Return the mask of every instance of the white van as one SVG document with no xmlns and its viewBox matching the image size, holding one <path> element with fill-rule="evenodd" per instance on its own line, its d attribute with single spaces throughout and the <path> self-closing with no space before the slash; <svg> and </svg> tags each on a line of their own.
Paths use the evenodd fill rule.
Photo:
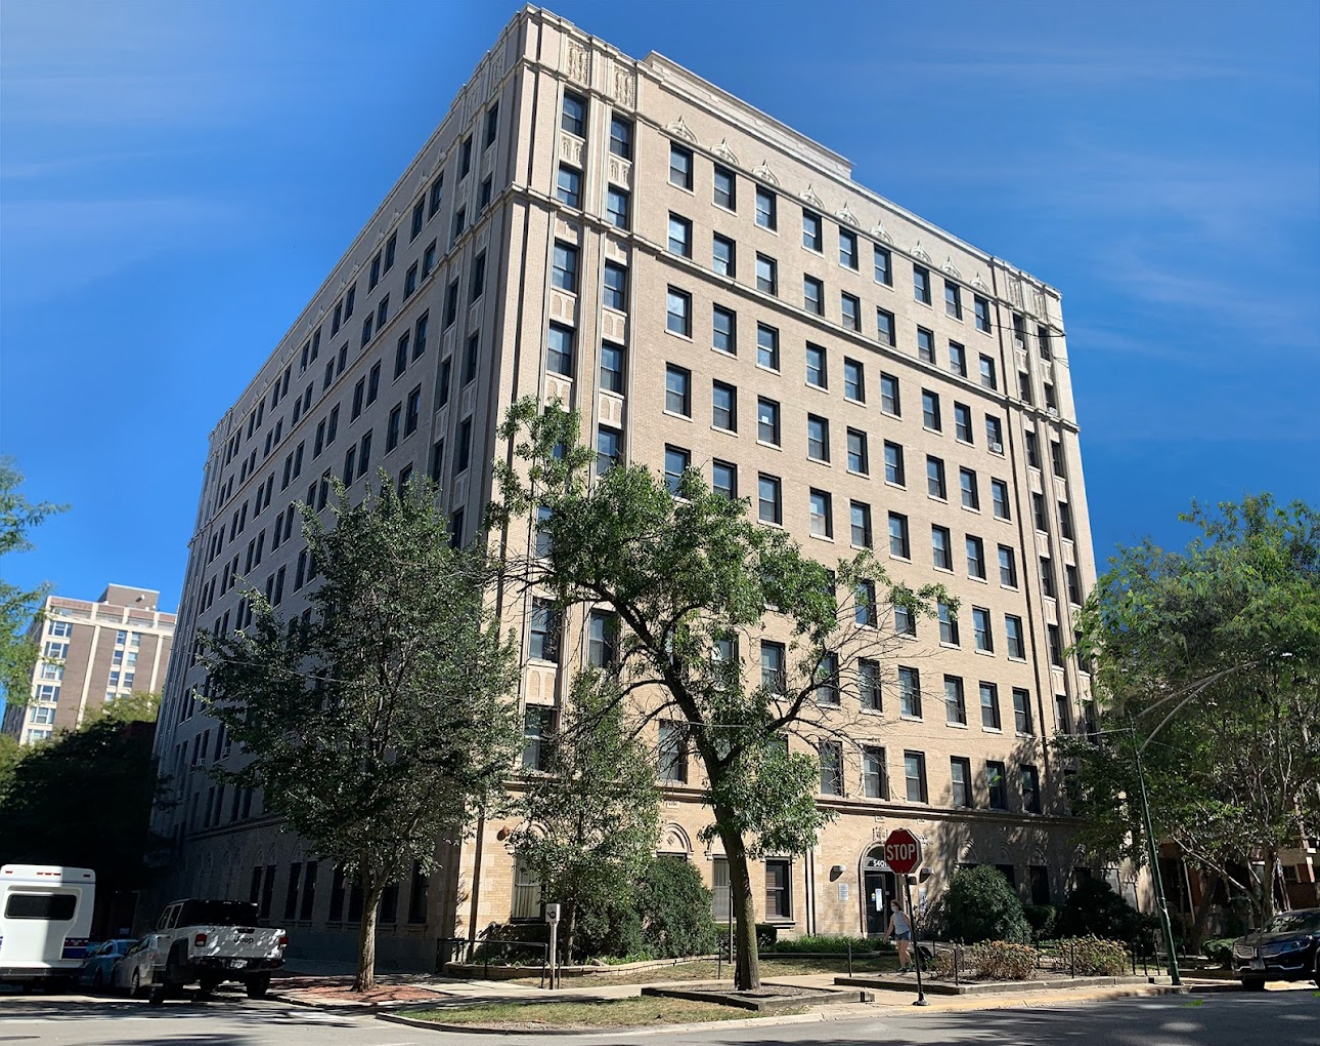
<svg viewBox="0 0 1320 1046">
<path fill-rule="evenodd" d="M 0 982 L 30 982 L 38 979 L 76 977 L 87 949 L 94 905 L 95 873 L 88 869 L 16 864 L 0 867 Z"/>
</svg>

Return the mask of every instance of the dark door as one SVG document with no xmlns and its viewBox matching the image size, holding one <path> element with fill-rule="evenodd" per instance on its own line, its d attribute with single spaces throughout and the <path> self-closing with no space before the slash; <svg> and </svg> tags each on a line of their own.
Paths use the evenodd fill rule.
<svg viewBox="0 0 1320 1046">
<path fill-rule="evenodd" d="M 889 904 L 895 895 L 895 878 L 892 872 L 870 869 L 864 871 L 864 885 L 866 908 L 866 932 L 868 936 L 882 936 L 888 925 Z"/>
</svg>

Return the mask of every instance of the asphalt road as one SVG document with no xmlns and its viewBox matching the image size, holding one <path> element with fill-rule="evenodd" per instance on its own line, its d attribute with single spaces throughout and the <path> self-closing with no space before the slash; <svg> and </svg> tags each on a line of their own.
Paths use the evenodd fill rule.
<svg viewBox="0 0 1320 1046">
<path fill-rule="evenodd" d="M 696 1032 L 607 1032 L 587 1036 L 467 1035 L 442 1033 L 386 1023 L 365 1015 L 341 1016 L 275 1002 L 225 998 L 202 1004 L 172 1001 L 156 1011 L 141 1003 L 59 997 L 0 998 L 0 1046 L 308 1046 L 520 1046 L 648 1046 L 779 1046 L 784 1043 L 817 1046 L 874 1046 L 878 1043 L 953 1044 L 983 1046 L 1320 1046 L 1320 992 L 1294 990 L 1263 993 L 1133 999 L 1047 1008 L 879 1013 L 846 1020 L 769 1026 L 752 1021 L 714 1025 Z"/>
</svg>

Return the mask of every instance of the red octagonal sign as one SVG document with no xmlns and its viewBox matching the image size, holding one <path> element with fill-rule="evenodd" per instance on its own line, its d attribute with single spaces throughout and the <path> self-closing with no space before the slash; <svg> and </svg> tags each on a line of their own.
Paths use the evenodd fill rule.
<svg viewBox="0 0 1320 1046">
<path fill-rule="evenodd" d="M 895 829 L 884 841 L 884 859 L 892 871 L 899 874 L 909 874 L 921 865 L 922 851 L 920 840 L 911 832 L 905 829 Z"/>
</svg>

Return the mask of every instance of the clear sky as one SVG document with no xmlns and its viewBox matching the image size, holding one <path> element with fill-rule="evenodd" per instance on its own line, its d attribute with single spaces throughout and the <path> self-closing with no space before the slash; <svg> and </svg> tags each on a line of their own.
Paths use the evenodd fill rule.
<svg viewBox="0 0 1320 1046">
<path fill-rule="evenodd" d="M 655 49 L 851 159 L 857 181 L 1062 290 L 1097 556 L 1148 534 L 1176 546 L 1190 536 L 1175 518 L 1192 497 L 1217 501 L 1260 490 L 1320 504 L 1320 4 L 1310 2 L 1092 3 L 592 2 L 564 0 L 550 8 L 638 59 Z M 108 580 L 159 588 L 170 610 L 179 597 L 208 435 L 445 112 L 449 101 L 518 6 L 510 2 L 91 2 L 4 0 L 0 21 L 0 446 L 27 475 L 28 496 L 71 503 L 70 512 L 38 531 L 39 549 L 0 565 L 8 581 L 51 580 L 61 593 L 94 599 Z"/>
</svg>

